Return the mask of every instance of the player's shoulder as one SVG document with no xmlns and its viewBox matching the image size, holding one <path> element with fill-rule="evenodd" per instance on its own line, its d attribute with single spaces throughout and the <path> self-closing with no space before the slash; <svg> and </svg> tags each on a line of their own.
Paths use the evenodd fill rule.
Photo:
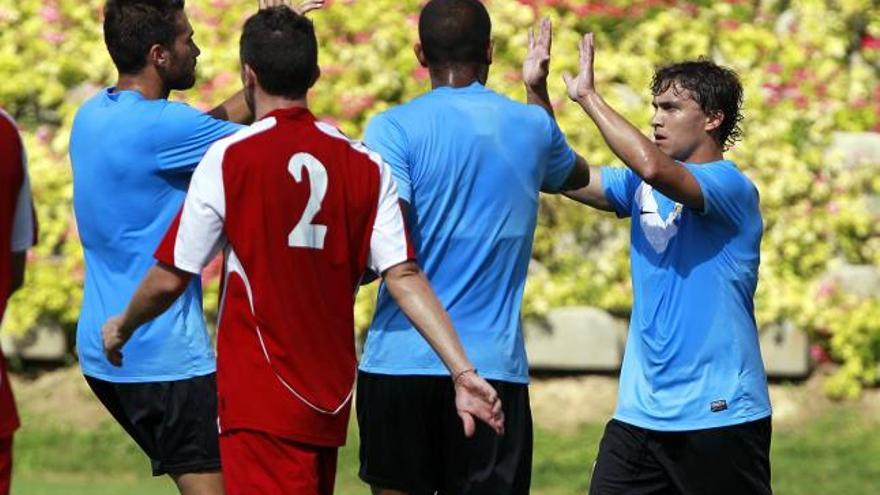
<svg viewBox="0 0 880 495">
<path fill-rule="evenodd" d="M 336 146 L 341 151 L 349 153 L 355 158 L 354 162 L 359 162 L 380 169 L 383 163 L 382 159 L 379 154 L 369 148 L 361 141 L 348 136 L 338 128 L 330 123 L 319 120 L 314 120 L 313 124 L 318 133 L 323 136 L 332 145 Z"/>
<path fill-rule="evenodd" d="M 19 133 L 19 129 L 17 124 L 13 118 L 0 107 L 0 132 L 4 136 L 14 136 L 17 141 Z"/>
<path fill-rule="evenodd" d="M 232 146 L 245 146 L 251 143 L 252 140 L 265 133 L 273 129 L 277 126 L 277 120 L 273 117 L 268 117 L 257 121 L 248 126 L 244 126 L 239 128 L 230 134 L 217 140 L 209 146 L 205 156 L 215 159 L 221 159 Z"/>
</svg>

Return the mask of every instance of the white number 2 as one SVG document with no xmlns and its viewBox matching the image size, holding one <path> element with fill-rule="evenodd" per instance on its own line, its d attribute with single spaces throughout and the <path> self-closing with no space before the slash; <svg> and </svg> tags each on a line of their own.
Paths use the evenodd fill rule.
<svg viewBox="0 0 880 495">
<path fill-rule="evenodd" d="M 326 169 L 318 159 L 309 153 L 300 152 L 292 156 L 289 162 L 288 169 L 296 182 L 302 182 L 302 169 L 308 170 L 308 174 L 310 186 L 310 196 L 301 218 L 289 235 L 288 244 L 292 247 L 303 247 L 317 249 L 323 249 L 327 226 L 318 224 L 313 224 L 312 221 L 319 212 L 328 187 L 328 177 Z"/>
</svg>

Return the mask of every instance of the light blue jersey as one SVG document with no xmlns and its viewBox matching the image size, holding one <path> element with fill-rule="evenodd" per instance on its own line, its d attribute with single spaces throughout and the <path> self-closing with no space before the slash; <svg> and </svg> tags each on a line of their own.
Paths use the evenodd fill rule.
<svg viewBox="0 0 880 495">
<path fill-rule="evenodd" d="M 417 251 L 418 260 L 459 333 L 465 351 L 484 377 L 518 383 L 528 383 L 528 371 L 521 329 L 520 308 L 536 223 L 540 189 L 557 191 L 573 169 L 576 157 L 553 119 L 540 107 L 520 104 L 475 83 L 465 88 L 440 87 L 412 101 L 379 115 L 369 123 L 364 142 L 380 154 L 393 170 L 400 198 L 410 205 L 409 232 Z M 366 372 L 397 375 L 441 375 L 449 373 L 438 357 L 409 322 L 383 285 L 380 289 L 375 316 L 367 337 L 360 368 Z"/>
<path fill-rule="evenodd" d="M 85 273 L 83 302 L 77 332 L 77 350 L 84 375 L 112 382 L 170 381 L 208 374 L 216 370 L 213 349 L 203 320 L 201 287 L 198 277 L 194 278 L 182 296 L 163 314 L 140 329 L 123 348 L 125 358 L 122 368 L 113 367 L 104 356 L 100 331 L 107 318 L 122 312 L 147 270 L 155 264 L 153 253 L 182 204 L 192 172 L 211 143 L 235 131 L 239 126 L 215 119 L 184 104 L 161 99 L 148 101 L 139 92 L 105 89 L 85 103 L 77 113 L 71 133 L 70 152 L 74 176 L 74 206 L 77 224 L 84 251 Z"/>
<path fill-rule="evenodd" d="M 629 334 L 620 379 L 620 391 L 615 419 L 651 430 L 680 431 L 727 426 L 764 418 L 771 414 L 766 378 L 759 347 L 753 303 L 757 282 L 763 225 L 757 189 L 729 160 L 686 166 L 701 186 L 705 206 L 702 212 L 682 207 L 652 188 L 629 169 L 603 167 L 602 180 L 605 195 L 620 217 L 631 217 L 631 264 L 634 298 Z"/>
</svg>

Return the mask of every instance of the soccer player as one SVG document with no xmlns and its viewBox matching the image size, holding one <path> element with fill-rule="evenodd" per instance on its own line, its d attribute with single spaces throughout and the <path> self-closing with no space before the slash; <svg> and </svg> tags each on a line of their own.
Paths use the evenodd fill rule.
<svg viewBox="0 0 880 495">
<path fill-rule="evenodd" d="M 742 87 L 735 72 L 706 60 L 677 63 L 656 71 L 653 80 L 653 142 L 617 113 L 601 98 L 593 78 L 593 35 L 587 34 L 580 43 L 580 70 L 577 76 L 564 75 L 569 94 L 596 124 L 611 150 L 623 161 L 627 168 L 591 168 L 589 185 L 568 196 L 592 207 L 631 218 L 631 261 L 634 301 L 616 411 L 601 441 L 590 490 L 593 495 L 661 493 L 700 494 L 770 494 L 771 409 L 752 305 L 757 282 L 762 224 L 757 187 L 722 153 L 740 137 Z"/>
<path fill-rule="evenodd" d="M 157 250 L 158 265 L 151 269 L 121 317 L 110 319 L 104 329 L 104 344 L 110 362 L 125 363 L 130 345 L 122 346 L 135 329 L 170 306 L 219 249 L 225 251 L 225 272 L 218 347 L 219 423 L 224 482 L 228 494 L 332 494 L 338 446 L 344 443 L 356 374 L 353 298 L 366 269 L 382 274 L 389 291 L 442 359 L 454 378 L 445 380 L 456 390 L 447 404 L 464 422 L 465 433 L 473 433 L 475 415 L 500 434 L 503 423 L 500 401 L 491 386 L 478 375 L 464 353 L 447 316 L 417 265 L 406 233 L 391 171 L 379 156 L 311 115 L 305 95 L 319 77 L 317 43 L 311 22 L 284 7 L 261 11 L 246 22 L 241 40 L 242 80 L 258 122 L 211 146 L 195 172 L 180 216 Z M 169 339 L 154 328 L 144 327 L 133 338 L 145 337 Z M 460 422 L 456 434 L 463 437 Z"/>
<path fill-rule="evenodd" d="M 194 86 L 196 61 L 199 54 L 182 0 L 109 0 L 104 9 L 104 35 L 107 48 L 119 73 L 116 85 L 105 89 L 83 104 L 76 115 L 71 134 L 70 151 L 74 177 L 74 208 L 85 259 L 84 294 L 77 334 L 77 347 L 81 367 L 89 385 L 108 410 L 151 459 L 153 475 L 169 474 L 183 493 L 222 493 L 216 423 L 215 358 L 202 316 L 202 294 L 198 276 L 189 283 L 184 295 L 164 314 L 149 324 L 156 330 L 140 333 L 128 348 L 128 357 L 124 367 L 112 367 L 104 358 L 100 330 L 106 318 L 121 311 L 143 275 L 153 263 L 152 254 L 181 205 L 193 170 L 211 144 L 241 127 L 225 120 L 248 123 L 252 118 L 241 91 L 206 115 L 185 104 L 167 100 L 171 90 L 185 90 Z M 321 2 L 307 2 L 306 9 L 318 7 Z"/>
<path fill-rule="evenodd" d="M 531 483 L 532 425 L 528 393 L 528 371 L 519 314 L 536 223 L 540 190 L 554 192 L 586 185 L 586 163 L 571 149 L 550 114 L 537 106 L 517 103 L 485 87 L 492 56 L 491 22 L 485 7 L 477 0 L 432 0 L 425 5 L 419 17 L 419 43 L 414 46 L 418 61 L 430 71 L 432 91 L 371 119 L 364 141 L 391 165 L 419 260 L 479 371 L 497 389 L 504 405 L 506 435 L 500 437 L 482 426 L 470 440 L 461 436 L 450 398 L 453 391 L 446 370 L 405 315 L 389 284 L 382 284 L 360 367 L 357 408 L 361 439 L 360 476 L 378 493 L 527 494 Z M 531 50 L 523 69 L 530 100 L 547 89 L 530 83 L 536 72 L 546 71 L 546 63 Z"/>
<path fill-rule="evenodd" d="M 26 260 L 26 251 L 36 243 L 37 231 L 27 170 L 25 150 L 17 128 L 11 117 L 0 109 L 0 246 L 4 246 L 0 261 L 0 322 L 2 320 L 8 298 L 23 285 Z M 19 426 L 19 419 L 7 373 L 6 361 L 0 349 L 0 495 L 9 495 L 11 483 L 13 435 Z"/>
</svg>

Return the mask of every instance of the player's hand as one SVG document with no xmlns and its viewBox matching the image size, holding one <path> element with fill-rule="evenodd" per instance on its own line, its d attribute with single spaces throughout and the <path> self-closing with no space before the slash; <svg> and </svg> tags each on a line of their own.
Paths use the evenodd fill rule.
<svg viewBox="0 0 880 495">
<path fill-rule="evenodd" d="M 527 54 L 524 60 L 522 70 L 523 80 L 527 87 L 536 87 L 545 85 L 549 72 L 549 68 L 552 40 L 552 23 L 548 17 L 544 17 L 539 23 L 537 36 L 534 27 L 530 27 L 528 33 L 528 47 Z"/>
<path fill-rule="evenodd" d="M 280 6 L 286 6 L 294 10 L 298 15 L 304 15 L 310 11 L 322 8 L 325 4 L 325 0 L 306 0 L 295 6 L 290 0 L 258 0 L 258 4 L 260 9 L 270 8 Z"/>
<path fill-rule="evenodd" d="M 495 389 L 487 382 L 473 371 L 469 371 L 460 376 L 455 386 L 455 399 L 457 412 L 463 423 L 465 437 L 472 437 L 476 427 L 474 418 L 479 419 L 491 427 L 499 435 L 504 434 L 504 416 L 501 402 Z"/>
<path fill-rule="evenodd" d="M 122 346 L 126 343 L 130 336 L 122 327 L 122 316 L 115 316 L 108 319 L 103 326 L 101 331 L 103 343 L 104 351 L 107 358 L 113 365 L 118 367 L 122 366 L 122 360 L 123 356 L 121 350 Z"/>
<path fill-rule="evenodd" d="M 595 92 L 594 77 L 594 40 L 593 33 L 586 33 L 579 42 L 579 50 L 580 54 L 579 71 L 576 77 L 572 77 L 568 72 L 563 73 L 563 78 L 567 87 L 568 94 L 571 99 L 577 102 L 584 98 L 591 93 Z"/>
</svg>

